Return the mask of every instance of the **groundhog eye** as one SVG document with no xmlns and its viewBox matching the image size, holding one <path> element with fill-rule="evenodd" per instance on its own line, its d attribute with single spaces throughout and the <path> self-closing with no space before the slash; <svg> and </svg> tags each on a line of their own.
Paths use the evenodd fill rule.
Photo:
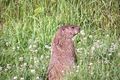
<svg viewBox="0 0 120 80">
<path fill-rule="evenodd" d="M 74 27 L 71 28 L 74 29 Z"/>
<path fill-rule="evenodd" d="M 61 29 L 64 31 L 65 29 L 66 28 Z"/>
</svg>

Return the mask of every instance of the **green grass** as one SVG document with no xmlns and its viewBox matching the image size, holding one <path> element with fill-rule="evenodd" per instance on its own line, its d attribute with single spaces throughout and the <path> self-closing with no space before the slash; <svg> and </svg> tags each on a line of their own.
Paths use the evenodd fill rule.
<svg viewBox="0 0 120 80">
<path fill-rule="evenodd" d="M 1 0 L 0 3 L 0 80 L 44 80 L 44 78 L 50 57 L 50 49 L 46 47 L 46 46 L 50 47 L 49 46 L 51 43 L 52 38 L 57 29 L 58 25 L 65 24 L 72 24 L 79 25 L 81 28 L 81 34 L 80 34 L 76 37 L 75 42 L 77 54 L 77 66 L 74 71 L 67 76 L 66 75 L 65 80 L 119 80 L 120 78 L 120 22 L 120 1 L 118 0 Z"/>
</svg>

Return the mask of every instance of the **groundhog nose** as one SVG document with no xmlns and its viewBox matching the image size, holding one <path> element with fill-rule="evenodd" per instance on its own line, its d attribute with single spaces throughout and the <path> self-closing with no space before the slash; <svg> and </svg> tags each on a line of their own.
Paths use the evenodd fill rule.
<svg viewBox="0 0 120 80">
<path fill-rule="evenodd" d="M 75 34 L 81 33 L 80 32 L 80 27 L 76 27 Z"/>
</svg>

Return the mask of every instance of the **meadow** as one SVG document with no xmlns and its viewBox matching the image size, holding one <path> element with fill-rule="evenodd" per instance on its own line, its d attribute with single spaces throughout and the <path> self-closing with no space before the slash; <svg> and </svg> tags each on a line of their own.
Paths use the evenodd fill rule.
<svg viewBox="0 0 120 80">
<path fill-rule="evenodd" d="M 0 80 L 45 80 L 45 78 L 46 72 L 50 57 L 51 51 L 51 41 L 57 29 L 60 25 L 67 24 L 72 24 L 77 25 L 81 27 L 81 33 L 75 37 L 75 43 L 77 58 L 77 64 L 74 71 L 67 75 L 64 79 L 67 80 L 120 80 L 120 1 L 118 0 L 0 0 Z"/>
</svg>

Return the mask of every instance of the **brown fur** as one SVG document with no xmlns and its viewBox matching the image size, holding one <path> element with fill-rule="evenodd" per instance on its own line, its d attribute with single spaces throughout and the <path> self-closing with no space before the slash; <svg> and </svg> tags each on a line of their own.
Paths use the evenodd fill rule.
<svg viewBox="0 0 120 80">
<path fill-rule="evenodd" d="M 72 39 L 76 34 L 80 32 L 80 28 L 78 26 L 70 25 L 67 25 L 60 27 L 56 33 L 56 34 L 53 40 L 52 45 L 52 52 L 50 62 L 48 67 L 47 76 L 47 80 L 64 80 L 62 78 L 64 77 L 62 76 L 66 73 L 65 72 L 71 71 L 69 70 L 75 65 L 75 61 L 76 59 L 74 43 L 73 43 Z"/>
</svg>

